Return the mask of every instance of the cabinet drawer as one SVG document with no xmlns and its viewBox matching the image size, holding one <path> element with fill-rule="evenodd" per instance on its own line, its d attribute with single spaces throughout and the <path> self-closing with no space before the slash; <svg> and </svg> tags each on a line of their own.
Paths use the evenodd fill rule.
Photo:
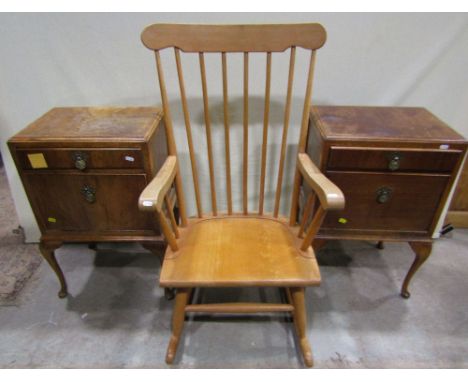
<svg viewBox="0 0 468 382">
<path fill-rule="evenodd" d="M 137 149 L 120 149 L 107 148 L 103 149 L 22 149 L 18 150 L 18 156 L 20 164 L 23 169 L 45 168 L 54 169 L 72 169 L 76 168 L 83 169 L 139 169 L 143 167 L 141 150 Z"/>
<path fill-rule="evenodd" d="M 31 172 L 24 176 L 26 189 L 32 203 L 35 207 L 35 212 L 40 226 L 47 230 L 78 231 L 91 231 L 100 232 L 150 230 L 154 229 L 150 214 L 139 211 L 138 206 L 138 198 L 147 183 L 146 175 L 142 174 L 130 175 L 111 175 L 103 174 L 95 175 L 83 173 L 73 174 L 62 174 Z"/>
<path fill-rule="evenodd" d="M 338 147 L 331 147 L 328 160 L 327 168 L 331 170 L 362 170 L 410 172 L 419 172 L 450 173 L 455 167 L 462 151 L 454 150 L 428 150 L 416 149 L 412 150 L 398 149 Z"/>
<path fill-rule="evenodd" d="M 436 175 L 424 174 L 420 175 L 406 174 L 383 173 L 337 172 L 331 171 L 326 174 L 344 193 L 346 202 L 345 210 L 339 211 L 329 211 L 323 223 L 323 228 L 329 228 L 352 229 L 410 231 L 428 232 L 430 228 L 443 193 L 450 177 L 445 175 Z"/>
</svg>

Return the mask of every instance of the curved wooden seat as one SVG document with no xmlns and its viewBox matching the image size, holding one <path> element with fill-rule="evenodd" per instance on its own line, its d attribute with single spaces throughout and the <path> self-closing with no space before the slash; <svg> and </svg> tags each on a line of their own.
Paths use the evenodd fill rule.
<svg viewBox="0 0 468 382">
<path fill-rule="evenodd" d="M 213 287 L 232 286 L 308 286 L 320 284 L 320 274 L 314 252 L 310 246 L 305 252 L 300 249 L 301 240 L 297 237 L 299 232 L 284 221 L 266 216 L 235 216 L 231 215 L 204 219 L 190 219 L 187 228 L 180 228 L 179 250 L 175 252 L 168 247 L 160 276 L 160 285 L 166 287 L 198 287 L 209 286 Z"/>
</svg>

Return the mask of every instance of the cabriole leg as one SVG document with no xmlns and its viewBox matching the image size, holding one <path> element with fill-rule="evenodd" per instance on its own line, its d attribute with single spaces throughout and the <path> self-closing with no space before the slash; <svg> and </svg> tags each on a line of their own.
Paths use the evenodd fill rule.
<svg viewBox="0 0 468 382">
<path fill-rule="evenodd" d="M 432 243 L 418 242 L 408 242 L 415 254 L 415 259 L 408 272 L 403 283 L 401 291 L 401 296 L 404 298 L 409 298 L 410 294 L 408 290 L 409 284 L 412 278 L 421 265 L 426 261 L 430 254 L 432 250 Z"/>
<path fill-rule="evenodd" d="M 58 298 L 65 298 L 68 294 L 66 281 L 62 271 L 56 259 L 54 251 L 58 248 L 63 244 L 62 242 L 48 241 L 40 241 L 39 248 L 41 253 L 44 258 L 56 274 L 59 280 L 61 287 L 60 291 L 58 293 Z"/>
</svg>

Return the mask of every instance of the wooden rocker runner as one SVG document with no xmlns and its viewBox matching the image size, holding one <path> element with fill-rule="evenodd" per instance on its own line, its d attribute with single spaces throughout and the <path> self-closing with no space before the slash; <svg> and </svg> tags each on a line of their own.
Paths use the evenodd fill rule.
<svg viewBox="0 0 468 382">
<path fill-rule="evenodd" d="M 318 24 L 272 25 L 180 25 L 156 24 L 148 27 L 142 32 L 142 40 L 145 46 L 154 51 L 164 112 L 164 118 L 169 156 L 153 180 L 142 193 L 139 200 L 139 209 L 155 213 L 168 245 L 160 276 L 160 286 L 177 289 L 172 322 L 172 334 L 167 351 L 166 362 L 173 363 L 181 335 L 186 313 L 194 312 L 217 313 L 244 313 L 289 312 L 293 316 L 300 348 L 307 366 L 313 366 L 311 347 L 306 336 L 305 286 L 319 286 L 321 278 L 312 243 L 327 210 L 344 208 L 344 194 L 318 170 L 306 153 L 313 74 L 317 50 L 326 42 L 326 31 Z M 290 58 L 282 137 L 273 212 L 267 213 L 264 208 L 267 149 L 269 118 L 272 53 L 286 52 L 290 52 Z M 266 76 L 255 75 L 255 80 L 265 81 L 264 116 L 258 208 L 253 211 L 248 210 L 249 78 L 249 53 L 265 52 Z M 181 53 L 198 53 L 204 106 L 208 165 L 210 181 L 211 210 L 207 211 L 202 207 L 201 191 L 181 61 Z M 296 51 L 297 46 L 310 51 L 310 56 L 291 205 L 289 218 L 279 215 L 291 103 Z M 184 195 L 160 53 L 164 48 L 173 48 L 178 77 L 192 172 L 197 216 L 188 218 Z M 243 53 L 243 108 L 242 211 L 233 211 L 231 179 L 230 132 L 227 70 L 229 53 Z M 191 304 L 191 294 L 195 287 L 268 287 L 285 288 L 288 303 L 278 304 L 260 303 Z M 205 53 L 218 53 L 222 70 L 220 81 L 223 90 L 225 158 L 214 158 L 205 65 Z M 226 169 L 227 211 L 218 211 L 215 176 L 214 159 L 225 161 Z M 319 203 L 315 203 L 314 215 L 309 225 L 304 216 L 309 216 L 312 203 L 308 203 L 302 219 L 297 219 L 300 188 L 304 181 L 313 190 Z M 180 213 L 180 225 L 176 220 L 167 195 L 174 184 Z"/>
</svg>

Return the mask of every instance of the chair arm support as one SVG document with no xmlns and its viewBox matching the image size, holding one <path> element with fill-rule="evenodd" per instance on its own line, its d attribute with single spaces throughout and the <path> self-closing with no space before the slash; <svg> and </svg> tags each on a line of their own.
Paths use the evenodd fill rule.
<svg viewBox="0 0 468 382">
<path fill-rule="evenodd" d="M 345 204 L 345 199 L 343 193 L 336 185 L 323 175 L 319 169 L 315 165 L 307 154 L 299 152 L 297 166 L 307 184 L 312 188 L 318 197 L 324 210 L 334 210 L 343 209 Z"/>
<path fill-rule="evenodd" d="M 177 171 L 177 156 L 168 156 L 164 163 L 154 178 L 145 188 L 140 195 L 138 203 L 139 209 L 143 211 L 156 211 L 161 212 L 164 199 L 171 186 Z"/>
</svg>

